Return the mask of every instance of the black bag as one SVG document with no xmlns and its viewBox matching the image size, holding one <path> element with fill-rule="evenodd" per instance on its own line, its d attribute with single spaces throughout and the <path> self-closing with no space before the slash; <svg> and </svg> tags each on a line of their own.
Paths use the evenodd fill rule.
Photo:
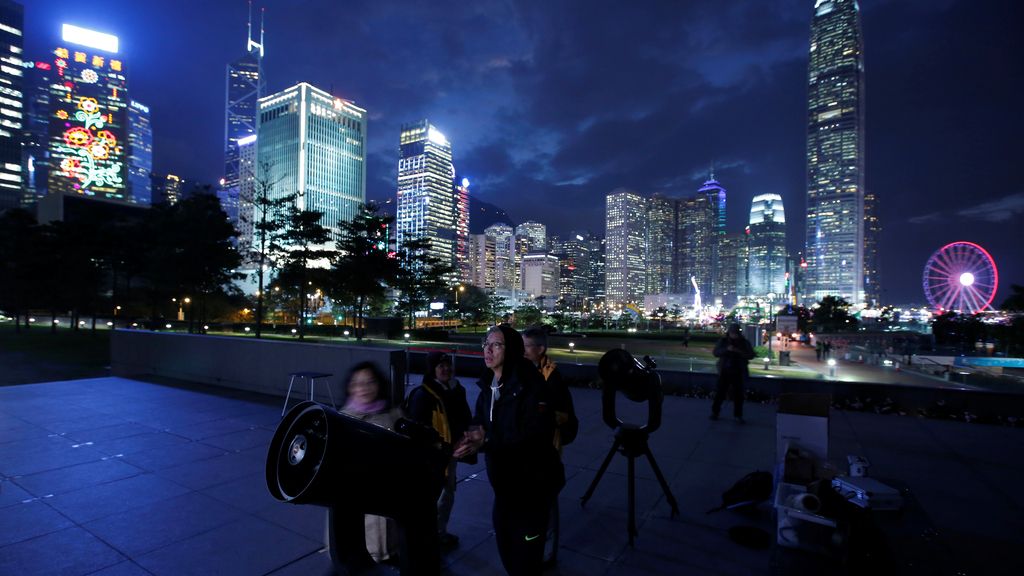
<svg viewBox="0 0 1024 576">
<path fill-rule="evenodd" d="M 764 471 L 757 471 L 747 474 L 722 494 L 722 505 L 708 510 L 708 514 L 726 509 L 731 510 L 747 506 L 752 506 L 767 500 L 771 497 L 773 486 L 773 475 Z"/>
</svg>

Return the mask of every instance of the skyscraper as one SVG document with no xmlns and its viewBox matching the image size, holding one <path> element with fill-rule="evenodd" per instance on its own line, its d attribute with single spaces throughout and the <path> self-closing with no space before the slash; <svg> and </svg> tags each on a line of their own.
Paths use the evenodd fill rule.
<svg viewBox="0 0 1024 576">
<path fill-rule="evenodd" d="M 21 141 L 24 124 L 25 100 L 24 72 L 22 63 L 23 35 L 23 8 L 20 4 L 7 0 L 0 0 L 0 210 L 21 206 L 23 192 L 22 157 Z"/>
<path fill-rule="evenodd" d="M 530 252 L 537 251 L 544 251 L 548 250 L 547 228 L 545 224 L 534 221 L 526 221 L 515 227 L 515 235 L 519 237 L 523 237 L 527 239 L 526 250 Z"/>
<path fill-rule="evenodd" d="M 804 299 L 812 303 L 827 295 L 841 296 L 853 302 L 862 302 L 864 297 L 865 240 L 864 183 L 864 78 L 862 41 L 858 2 L 854 0 L 816 0 L 811 28 L 808 103 L 806 253 L 807 267 Z"/>
<path fill-rule="evenodd" d="M 747 297 L 760 297 L 770 294 L 775 294 L 781 299 L 786 292 L 786 267 L 787 257 L 786 246 L 785 215 L 781 196 L 777 194 L 760 194 L 753 198 L 749 220 L 749 249 L 747 278 L 748 282 Z"/>
<path fill-rule="evenodd" d="M 153 135 L 150 120 L 150 112 L 148 107 L 131 99 L 128 110 L 128 142 L 129 154 L 128 181 L 129 201 L 136 204 L 147 205 L 152 204 L 151 184 Z"/>
<path fill-rule="evenodd" d="M 71 47 L 59 46 L 54 51 L 54 80 L 50 85 L 48 194 L 62 193 L 77 194 L 111 200 L 126 200 L 127 176 L 127 119 L 128 100 L 124 62 L 118 58 L 118 37 L 65 24 L 62 28 L 62 39 Z"/>
<path fill-rule="evenodd" d="M 470 278 L 469 247 L 470 211 L 469 187 L 471 182 L 466 178 L 457 179 L 455 190 L 456 218 L 455 235 L 456 239 L 455 254 L 456 264 L 455 269 L 460 282 L 468 282 Z"/>
<path fill-rule="evenodd" d="M 457 191 L 454 186 L 455 170 L 452 161 L 452 147 L 445 135 L 426 120 L 405 125 L 401 127 L 398 174 L 396 230 L 398 245 L 413 239 L 428 239 L 430 243 L 429 254 L 457 271 L 458 261 L 456 255 L 458 228 L 460 212 L 457 201 Z M 457 280 L 453 272 L 451 280 Z"/>
<path fill-rule="evenodd" d="M 241 173 L 241 164 L 239 140 L 257 135 L 259 100 L 264 97 L 266 82 L 262 68 L 262 60 L 264 53 L 264 33 L 262 12 L 261 10 L 260 39 L 258 43 L 252 39 L 252 8 L 250 0 L 247 33 L 246 53 L 239 59 L 227 65 L 226 77 L 225 142 L 225 164 L 223 180 L 218 195 L 225 210 L 237 226 Z"/>
<path fill-rule="evenodd" d="M 236 225 L 238 233 L 238 245 L 243 258 L 248 265 L 249 250 L 253 245 L 253 238 L 255 211 L 254 212 L 257 142 L 257 134 L 239 139 L 238 143 L 240 163 L 240 174 L 238 200 L 238 215 Z"/>
<path fill-rule="evenodd" d="M 879 264 L 878 244 L 881 231 L 878 208 L 878 200 L 875 194 L 866 191 L 864 198 L 864 302 L 876 306 L 881 304 L 882 294 Z"/>
<path fill-rule="evenodd" d="M 707 260 L 708 280 L 706 285 L 705 302 L 714 303 L 716 299 L 724 297 L 722 284 L 725 271 L 724 267 L 720 265 L 720 244 L 726 233 L 726 200 L 727 192 L 715 178 L 712 170 L 709 179 L 698 191 L 698 195 L 705 195 L 708 201 L 709 215 L 709 229 L 707 233 L 707 240 L 708 244 L 705 250 Z"/>
<path fill-rule="evenodd" d="M 629 303 L 642 304 L 646 285 L 646 273 L 644 260 L 646 253 L 645 244 L 647 225 L 647 200 L 633 191 L 619 188 L 606 196 L 606 255 L 605 272 L 606 296 L 608 304 L 620 305 Z"/>
<path fill-rule="evenodd" d="M 256 178 L 272 183 L 271 199 L 297 194 L 296 205 L 299 210 L 320 211 L 323 215 L 319 223 L 337 233 L 339 221 L 352 221 L 366 197 L 365 167 L 366 111 L 349 101 L 336 97 L 307 83 L 299 84 L 260 99 Z"/>
<path fill-rule="evenodd" d="M 715 214 L 708 195 L 700 194 L 694 197 L 679 200 L 677 205 L 676 232 L 677 243 L 675 283 L 677 292 L 694 295 L 695 290 L 699 290 L 702 302 L 709 303 L 713 301 L 713 251 Z"/>
<path fill-rule="evenodd" d="M 495 240 L 493 236 L 489 236 L 485 234 L 470 234 L 468 244 L 468 257 L 470 273 L 467 281 L 471 284 L 486 290 L 492 290 L 496 288 L 495 275 Z"/>
<path fill-rule="evenodd" d="M 25 113 L 23 125 L 23 138 L 21 162 L 21 170 L 23 181 L 22 206 L 27 207 L 46 194 L 48 175 L 48 146 L 50 111 L 50 86 L 55 68 L 51 62 L 27 60 L 24 64 Z"/>
<path fill-rule="evenodd" d="M 648 211 L 646 237 L 646 261 L 647 275 L 646 294 L 660 294 L 670 292 L 672 279 L 672 260 L 675 244 L 674 224 L 675 212 L 675 202 L 660 194 L 656 194 L 648 201 Z"/>
<path fill-rule="evenodd" d="M 507 290 L 517 288 L 515 282 L 517 275 L 514 255 L 515 251 L 514 230 L 511 226 L 501 223 L 496 223 L 487 227 L 484 232 L 487 237 L 493 241 L 494 251 L 494 288 Z"/>
</svg>

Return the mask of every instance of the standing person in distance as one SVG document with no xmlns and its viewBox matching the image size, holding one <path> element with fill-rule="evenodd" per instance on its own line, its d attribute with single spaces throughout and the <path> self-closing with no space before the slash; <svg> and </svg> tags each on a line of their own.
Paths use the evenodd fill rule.
<svg viewBox="0 0 1024 576">
<path fill-rule="evenodd" d="M 442 352 L 431 352 L 427 357 L 427 368 L 421 385 L 410 392 L 406 401 L 406 413 L 409 418 L 436 430 L 444 444 L 452 445 L 462 439 L 469 426 L 471 415 L 466 396 L 466 390 L 453 376 L 452 357 Z M 452 457 L 448 465 L 443 489 L 437 504 L 439 540 L 443 550 L 458 547 L 458 537 L 448 532 L 447 528 L 454 502 L 457 478 L 456 473 L 457 459 Z"/>
<path fill-rule="evenodd" d="M 749 374 L 748 363 L 755 355 L 753 348 L 748 340 L 742 335 L 738 324 L 731 324 L 725 336 L 718 341 L 713 351 L 714 356 L 717 357 L 718 378 L 710 419 L 717 421 L 722 404 L 731 389 L 734 406 L 734 417 L 738 422 L 744 423 L 743 408 L 745 381 Z"/>
<path fill-rule="evenodd" d="M 561 462 L 562 447 L 572 442 L 578 433 L 579 422 L 575 412 L 572 397 L 568 387 L 556 365 L 547 355 L 547 331 L 541 326 L 532 326 L 523 331 L 524 357 L 536 367 L 545 381 L 547 387 L 546 394 L 550 407 L 554 410 L 556 427 L 552 444 L 558 452 L 560 466 Z M 543 562 L 546 566 L 556 564 L 559 536 L 559 528 L 558 491 L 552 497 Z"/>
<path fill-rule="evenodd" d="M 522 335 L 504 323 L 488 330 L 483 346 L 486 369 L 478 383 L 480 388 L 473 424 L 454 452 L 457 459 L 481 450 L 485 455 L 487 473 L 494 492 L 493 524 L 500 558 L 509 576 L 536 576 L 541 574 L 545 539 L 551 499 L 564 485 L 564 472 L 552 441 L 555 431 L 554 415 L 545 398 L 545 386 L 538 371 L 525 359 Z"/>
</svg>

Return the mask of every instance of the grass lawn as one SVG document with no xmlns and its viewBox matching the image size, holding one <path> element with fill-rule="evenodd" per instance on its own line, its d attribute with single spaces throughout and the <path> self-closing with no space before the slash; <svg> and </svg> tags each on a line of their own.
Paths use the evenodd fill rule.
<svg viewBox="0 0 1024 576">
<path fill-rule="evenodd" d="M 110 332 L 101 329 L 94 333 L 88 330 L 59 329 L 52 333 L 48 326 L 35 327 L 16 333 L 12 323 L 0 324 L 0 385 L 20 384 L 105 376 L 109 374 L 110 346 Z"/>
</svg>

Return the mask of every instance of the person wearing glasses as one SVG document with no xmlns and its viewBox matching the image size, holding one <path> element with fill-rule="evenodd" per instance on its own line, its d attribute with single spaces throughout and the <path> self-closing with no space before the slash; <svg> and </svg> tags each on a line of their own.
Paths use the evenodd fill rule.
<svg viewBox="0 0 1024 576">
<path fill-rule="evenodd" d="M 494 491 L 494 503 L 492 518 L 499 555 L 506 572 L 512 576 L 541 574 L 546 533 L 552 499 L 565 483 L 564 470 L 552 441 L 555 431 L 555 416 L 546 399 L 545 386 L 540 373 L 525 357 L 522 335 L 506 324 L 489 329 L 483 344 L 485 370 L 478 384 L 480 391 L 476 404 L 473 425 L 455 449 L 454 457 L 461 458 L 479 451 L 484 453 L 488 477 Z"/>
</svg>

